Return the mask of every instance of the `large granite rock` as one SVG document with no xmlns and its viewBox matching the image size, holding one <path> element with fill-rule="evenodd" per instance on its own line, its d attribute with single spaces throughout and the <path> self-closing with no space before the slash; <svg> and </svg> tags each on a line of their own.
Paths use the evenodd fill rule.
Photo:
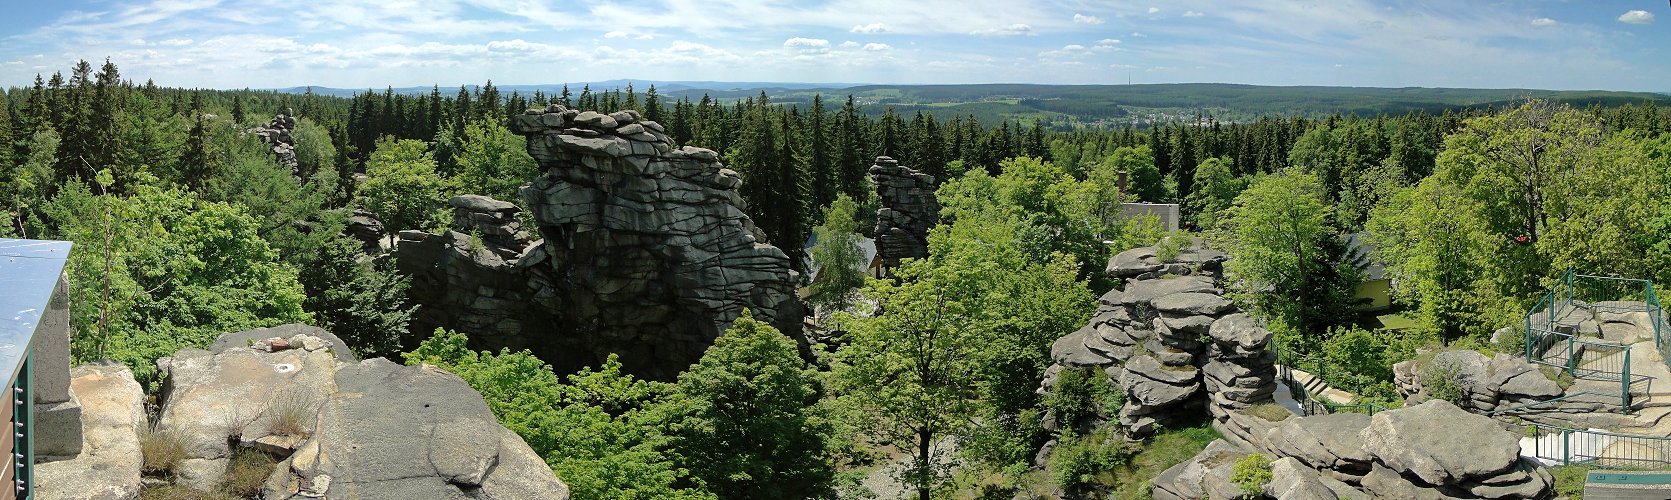
<svg viewBox="0 0 1671 500">
<path fill-rule="evenodd" d="M 273 471 L 263 490 L 263 499 L 303 498 L 354 499 L 366 498 L 417 499 L 479 498 L 492 499 L 567 499 L 568 487 L 552 475 L 547 465 L 519 436 L 498 424 L 483 399 L 459 377 L 429 366 L 405 367 L 379 358 L 344 367 L 335 374 L 336 391 L 320 407 L 317 427 L 311 437 Z"/>
<path fill-rule="evenodd" d="M 224 475 L 237 445 L 253 446 L 258 442 L 271 451 L 288 452 L 307 433 L 312 431 L 313 416 L 328 395 L 336 391 L 334 379 L 340 360 L 333 351 L 346 352 L 347 348 L 335 348 L 301 328 L 278 328 L 226 334 L 216 351 L 186 349 L 157 361 L 165 382 L 160 395 L 161 407 L 154 432 L 175 434 L 185 446 L 186 456 L 178 471 L 178 482 L 206 492 L 216 487 Z M 301 332 L 288 337 L 254 337 L 282 331 Z"/>
<path fill-rule="evenodd" d="M 784 252 L 767 243 L 742 210 L 739 175 L 720 164 L 713 150 L 675 147 L 660 125 L 628 110 L 611 114 L 585 113 L 554 106 L 515 116 L 511 128 L 526 137 L 528 150 L 544 173 L 520 190 L 524 207 L 533 215 L 541 239 L 518 249 L 509 206 L 483 198 L 453 201 L 456 225 L 445 235 L 403 231 L 396 253 L 399 270 L 414 277 L 410 296 L 421 306 L 412 321 L 413 342 L 440 326 L 470 334 L 472 347 L 484 349 L 530 349 L 561 372 L 601 363 L 611 352 L 620 354 L 625 371 L 652 378 L 670 379 L 693 363 L 745 308 L 792 337 L 799 337 L 805 310 L 794 293 L 799 280 Z M 472 231 L 487 241 L 473 242 Z"/>
<path fill-rule="evenodd" d="M 1233 486 L 1212 468 L 1249 453 L 1263 453 L 1273 458 L 1273 480 L 1266 485 L 1265 494 L 1279 498 L 1483 498 L 1542 499 L 1553 497 L 1553 480 L 1548 470 L 1533 460 L 1519 456 L 1518 434 L 1489 417 L 1473 414 L 1444 401 L 1430 401 L 1420 405 L 1378 413 L 1372 417 L 1350 413 L 1288 418 L 1277 424 L 1234 411 L 1229 421 L 1240 426 L 1238 432 L 1226 432 L 1223 445 L 1209 447 L 1195 458 L 1165 472 L 1154 481 L 1155 498 L 1234 498 L 1210 494 Z M 1247 425 L 1250 420 L 1265 424 Z"/>
<path fill-rule="evenodd" d="M 114 364 L 82 365 L 73 369 L 70 389 L 82 404 L 83 445 L 80 453 L 68 459 L 37 464 L 35 472 L 36 498 L 44 500 L 124 500 L 137 498 L 141 487 L 141 461 L 140 435 L 147 424 L 144 408 L 145 394 L 127 367 Z"/>
<path fill-rule="evenodd" d="M 876 186 L 881 206 L 877 213 L 876 238 L 877 254 L 888 268 L 897 267 L 902 258 L 922 258 L 928 255 L 927 238 L 929 230 L 937 223 L 940 209 L 935 196 L 935 179 L 930 175 L 899 165 L 898 161 L 886 156 L 879 156 L 868 171 Z"/>
</svg>

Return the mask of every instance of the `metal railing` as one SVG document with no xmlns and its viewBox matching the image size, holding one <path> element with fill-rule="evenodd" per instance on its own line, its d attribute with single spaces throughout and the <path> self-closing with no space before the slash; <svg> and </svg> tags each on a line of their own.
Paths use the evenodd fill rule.
<svg viewBox="0 0 1671 500">
<path fill-rule="evenodd" d="M 1631 355 L 1629 344 L 1582 338 L 1580 328 L 1587 320 L 1597 325 L 1595 316 L 1597 312 L 1620 313 L 1643 312 L 1649 316 L 1655 344 L 1664 359 L 1671 349 L 1667 344 L 1671 339 L 1663 334 L 1663 309 L 1658 302 L 1657 293 L 1651 281 L 1645 280 L 1578 274 L 1569 268 L 1528 313 L 1524 321 L 1526 358 L 1528 362 L 1558 368 L 1575 378 L 1617 383 L 1620 408 L 1629 409 L 1632 404 L 1632 387 L 1638 383 L 1651 382 L 1651 378 L 1630 373 Z"/>
<path fill-rule="evenodd" d="M 1596 430 L 1574 429 L 1528 422 L 1525 426 L 1527 437 L 1533 441 L 1529 447 L 1523 446 L 1522 455 L 1530 451 L 1531 455 L 1550 465 L 1567 465 L 1578 464 L 1604 468 L 1647 469 L 1662 469 L 1671 468 L 1671 437 L 1623 434 Z"/>
<path fill-rule="evenodd" d="M 1298 356 L 1280 349 L 1273 343 L 1270 348 L 1277 351 L 1278 369 L 1278 377 L 1288 388 L 1290 397 L 1299 404 L 1302 414 L 1306 416 L 1344 412 L 1374 414 L 1392 408 L 1361 399 L 1362 385 L 1352 385 L 1348 392 L 1354 395 L 1354 403 L 1337 403 L 1325 397 L 1313 395 L 1294 375 L 1294 369 L 1298 367 L 1310 374 L 1319 383 L 1332 387 L 1336 387 L 1330 380 L 1329 374 L 1340 372 L 1325 361 L 1313 358 Z"/>
</svg>

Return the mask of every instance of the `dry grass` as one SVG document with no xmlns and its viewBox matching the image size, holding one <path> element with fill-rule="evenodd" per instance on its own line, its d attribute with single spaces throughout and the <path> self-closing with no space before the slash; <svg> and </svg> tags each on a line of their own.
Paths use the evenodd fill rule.
<svg viewBox="0 0 1671 500">
<path fill-rule="evenodd" d="M 315 416 L 313 408 L 300 398 L 285 397 L 277 400 L 268 408 L 269 419 L 267 423 L 267 433 L 271 435 L 290 436 L 308 436 Z"/>
<path fill-rule="evenodd" d="M 153 431 L 144 432 L 140 437 L 140 441 L 142 452 L 142 470 L 147 473 L 154 474 L 172 474 L 187 456 L 187 452 L 183 439 L 178 433 L 171 431 Z"/>
<path fill-rule="evenodd" d="M 228 494 L 241 498 L 254 498 L 259 495 L 268 476 L 272 473 L 278 461 L 269 454 L 255 450 L 243 450 L 235 455 L 223 480 L 222 489 Z"/>
</svg>

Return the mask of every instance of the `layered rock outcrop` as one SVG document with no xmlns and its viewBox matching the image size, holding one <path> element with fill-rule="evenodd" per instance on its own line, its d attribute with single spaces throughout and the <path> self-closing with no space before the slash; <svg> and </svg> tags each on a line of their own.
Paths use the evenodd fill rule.
<svg viewBox="0 0 1671 500">
<path fill-rule="evenodd" d="M 293 134 L 296 127 L 296 120 L 291 109 L 287 107 L 281 110 L 274 118 L 264 125 L 250 129 L 250 132 L 261 138 L 270 148 L 272 152 L 279 162 L 296 172 L 298 165 Z"/>
<path fill-rule="evenodd" d="M 1428 360 L 1409 360 L 1395 364 L 1393 368 L 1395 388 L 1408 404 L 1417 404 L 1432 398 L 1428 386 L 1434 382 L 1431 377 L 1448 377 L 1448 382 L 1464 393 L 1461 401 L 1464 408 L 1478 412 L 1487 412 L 1503 407 L 1519 406 L 1551 399 L 1564 393 L 1563 389 L 1521 356 L 1499 353 L 1490 359 L 1475 350 L 1453 350 L 1438 353 Z M 1598 410 L 1597 406 L 1584 406 L 1585 411 Z"/>
<path fill-rule="evenodd" d="M 411 295 L 420 306 L 411 331 L 422 337 L 438 326 L 469 333 L 474 348 L 530 349 L 561 372 L 599 364 L 611 353 L 619 353 L 625 371 L 652 378 L 670 379 L 693 363 L 745 308 L 795 338 L 800 334 L 804 308 L 794 293 L 799 280 L 783 250 L 768 244 L 743 211 L 739 174 L 723 167 L 714 151 L 690 147 L 676 148 L 660 124 L 628 111 L 604 114 L 571 110 L 556 105 L 514 117 L 512 129 L 528 138 L 528 151 L 538 162 L 543 174 L 521 189 L 523 206 L 532 214 L 540 240 L 527 242 L 511 205 L 486 198 L 453 199 L 455 226 L 445 235 L 403 231 L 396 252 L 400 269 L 414 277 Z"/>
<path fill-rule="evenodd" d="M 147 426 L 144 392 L 127 367 L 117 364 L 91 364 L 73 368 L 70 389 L 82 404 L 82 434 L 84 438 L 80 453 L 69 459 L 38 463 L 35 470 L 36 485 L 35 497 L 45 500 L 123 500 L 137 498 L 142 485 L 140 436 Z"/>
<path fill-rule="evenodd" d="M 927 232 L 937 224 L 940 207 L 935 196 L 935 180 L 933 176 L 900 165 L 898 161 L 886 156 L 878 156 L 868 171 L 876 186 L 881 206 L 877 213 L 877 224 L 875 230 L 878 257 L 882 259 L 883 265 L 889 268 L 897 267 L 902 258 L 922 258 L 928 255 Z"/>
<path fill-rule="evenodd" d="M 1265 494 L 1278 498 L 1413 498 L 1504 498 L 1541 499 L 1553 496 L 1553 479 L 1548 470 L 1533 460 L 1519 456 L 1519 433 L 1489 417 L 1473 414 L 1444 401 L 1430 401 L 1422 404 L 1378 413 L 1373 416 L 1347 413 L 1288 418 L 1280 422 L 1265 421 L 1257 426 L 1263 431 L 1247 435 L 1243 445 L 1217 440 L 1199 455 L 1162 473 L 1154 482 L 1155 499 L 1231 498 L 1215 494 L 1228 491 L 1228 469 L 1239 457 L 1259 452 L 1273 458 L 1273 480 L 1265 486 Z M 1241 418 L 1262 419 L 1238 413 Z"/>
<path fill-rule="evenodd" d="M 1272 335 L 1222 294 L 1218 281 L 1225 254 L 1199 248 L 1188 249 L 1171 262 L 1161 262 L 1150 247 L 1125 251 L 1111 258 L 1109 274 L 1125 279 L 1125 285 L 1101 296 L 1098 311 L 1087 326 L 1057 340 L 1051 348 L 1056 365 L 1047 370 L 1043 392 L 1053 385 L 1055 375 L 1067 367 L 1099 368 L 1126 395 L 1124 407 L 1119 410 L 1118 424 L 1131 437 L 1141 437 L 1178 420 L 1198 417 L 1204 410 L 1217 417 L 1269 400 L 1275 388 L 1274 356 L 1265 349 Z M 1084 424 L 1047 422 L 1047 427 Z"/>
</svg>

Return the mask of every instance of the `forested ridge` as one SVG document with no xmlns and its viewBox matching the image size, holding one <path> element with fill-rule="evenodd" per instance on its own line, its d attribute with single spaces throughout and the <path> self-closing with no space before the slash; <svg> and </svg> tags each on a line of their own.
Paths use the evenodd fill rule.
<svg viewBox="0 0 1671 500">
<path fill-rule="evenodd" d="M 0 198 L 8 218 L 0 236 L 75 241 L 69 272 L 76 362 L 108 358 L 128 365 L 151 391 L 160 386 L 154 361 L 184 348 L 204 348 L 221 333 L 298 322 L 326 327 L 365 357 L 388 356 L 451 370 L 480 391 L 502 423 L 525 439 L 581 498 L 765 498 L 858 497 L 878 465 L 904 460 L 897 482 L 929 495 L 1145 493 L 1163 446 L 1200 449 L 1211 429 L 1172 429 L 1144 445 L 1040 422 L 1117 411 L 1122 396 L 1066 375 L 1049 392 L 1038 394 L 1054 340 L 1083 326 L 1117 280 L 1102 272 L 1112 254 L 1147 245 L 1175 254 L 1195 240 L 1230 253 L 1231 294 L 1270 325 L 1283 349 L 1334 360 L 1367 396 L 1394 403 L 1388 366 L 1435 345 L 1513 352 L 1518 346 L 1491 343 L 1491 333 L 1511 324 L 1563 270 L 1671 281 L 1671 109 L 1650 101 L 1576 107 L 1545 100 L 1373 116 L 1267 116 L 1231 123 L 1205 115 L 1144 128 L 1050 130 L 1042 122 L 997 121 L 920 110 L 867 115 L 851 95 L 820 95 L 788 106 L 762 93 L 727 105 L 712 97 L 667 97 L 650 88 L 526 95 L 485 85 L 413 95 L 373 90 L 347 98 L 273 92 L 169 88 L 125 79 L 114 63 L 82 63 L 7 91 L 0 112 Z M 832 272 L 810 289 L 815 334 L 803 343 L 745 315 L 677 380 L 649 381 L 622 372 L 618 361 L 561 374 L 527 352 L 472 352 L 467 331 L 408 332 L 411 280 L 344 231 L 355 209 L 373 212 L 389 230 L 446 231 L 454 195 L 479 194 L 521 205 L 517 189 L 540 174 L 524 138 L 509 129 L 512 117 L 547 106 L 607 113 L 629 109 L 658 124 L 675 143 L 711 149 L 740 176 L 746 215 L 800 268 L 809 259 Z M 867 170 L 882 155 L 934 177 L 941 221 L 928 235 L 928 258 L 906 260 L 888 279 L 866 278 L 855 266 L 857 237 L 872 231 L 880 205 Z M 1371 258 L 1395 277 L 1394 300 L 1414 328 L 1386 329 L 1358 310 L 1352 292 Z M 286 109 L 294 116 L 295 166 L 281 162 L 252 130 Z M 1179 203 L 1183 232 L 1168 234 L 1151 219 L 1120 217 L 1119 202 Z M 1346 243 L 1351 233 L 1365 233 L 1374 253 Z"/>
</svg>

